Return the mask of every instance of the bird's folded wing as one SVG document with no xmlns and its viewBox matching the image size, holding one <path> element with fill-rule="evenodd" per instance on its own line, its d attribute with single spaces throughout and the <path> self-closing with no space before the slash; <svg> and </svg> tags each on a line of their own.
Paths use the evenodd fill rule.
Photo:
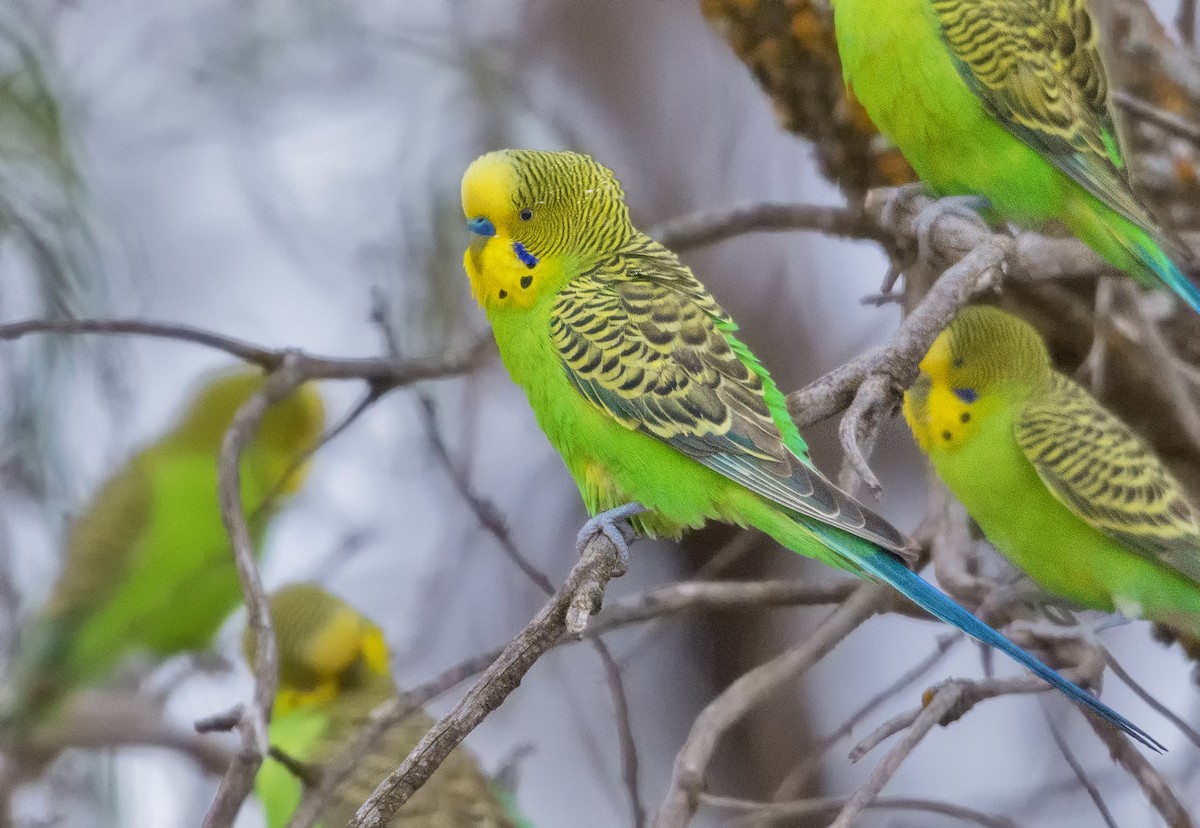
<svg viewBox="0 0 1200 828">
<path fill-rule="evenodd" d="M 1098 46 L 1098 34 L 1085 0 L 930 0 L 944 40 L 964 80 L 1001 124 L 1110 207 L 1147 230 L 1157 227 L 1132 190 L 1120 140 L 1110 109 L 1107 77 Z"/>
<path fill-rule="evenodd" d="M 795 429 L 796 450 L 790 449 L 776 416 L 786 416 L 783 398 L 749 352 L 732 337 L 733 323 L 692 277 L 683 288 L 665 280 L 649 278 L 597 279 L 578 277 L 558 294 L 550 332 L 570 382 L 586 399 L 629 428 L 651 434 L 712 469 L 780 505 L 838 527 L 904 556 L 911 553 L 904 537 L 890 525 L 829 483 L 809 463 Z"/>
<path fill-rule="evenodd" d="M 1179 484 L 1138 436 L 1073 381 L 1056 373 L 1050 392 L 1026 405 L 1015 429 L 1017 442 L 1055 497 L 1088 524 L 1138 553 L 1200 584 L 1200 527 L 1197 514 Z"/>
</svg>

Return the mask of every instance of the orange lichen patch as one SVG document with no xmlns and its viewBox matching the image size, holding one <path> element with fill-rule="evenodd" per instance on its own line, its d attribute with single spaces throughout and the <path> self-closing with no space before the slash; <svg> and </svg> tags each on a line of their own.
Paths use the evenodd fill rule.
<svg viewBox="0 0 1200 828">
<path fill-rule="evenodd" d="M 1180 185 L 1194 190 L 1200 182 L 1195 164 L 1193 160 L 1181 154 L 1175 154 L 1172 158 L 1172 166 L 1175 179 Z"/>
<path fill-rule="evenodd" d="M 901 153 L 893 147 L 886 150 L 879 154 L 877 162 L 885 180 L 892 185 L 900 185 L 917 181 L 916 174 Z"/>
<path fill-rule="evenodd" d="M 912 179 L 912 175 L 897 175 L 897 160 L 879 140 L 875 128 L 858 108 L 849 106 L 837 54 L 832 13 L 827 3 L 816 0 L 699 0 L 702 12 L 754 75 L 770 99 L 782 127 L 811 141 L 823 174 L 853 195 L 874 187 Z"/>
</svg>

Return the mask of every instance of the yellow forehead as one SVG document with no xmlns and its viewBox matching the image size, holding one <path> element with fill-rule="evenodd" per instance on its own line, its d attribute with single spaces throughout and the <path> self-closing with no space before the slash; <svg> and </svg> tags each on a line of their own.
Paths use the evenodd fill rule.
<svg viewBox="0 0 1200 828">
<path fill-rule="evenodd" d="M 483 216 L 494 219 L 513 210 L 513 195 L 517 187 L 517 174 L 511 158 L 505 151 L 494 151 L 479 157 L 468 168 L 464 175 L 462 183 L 462 202 L 464 213 L 468 218 Z"/>
<path fill-rule="evenodd" d="M 928 375 L 935 382 L 943 382 L 947 380 L 951 368 L 952 358 L 950 343 L 950 330 L 945 330 L 940 333 L 919 365 L 921 371 Z"/>
</svg>

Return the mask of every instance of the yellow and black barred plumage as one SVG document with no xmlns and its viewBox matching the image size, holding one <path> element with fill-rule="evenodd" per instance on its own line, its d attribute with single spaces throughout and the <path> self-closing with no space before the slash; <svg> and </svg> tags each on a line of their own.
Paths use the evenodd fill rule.
<svg viewBox="0 0 1200 828">
<path fill-rule="evenodd" d="M 1087 0 L 931 0 L 945 41 L 956 60 L 962 77 L 983 101 L 986 108 L 1006 128 L 1044 154 L 1046 158 L 1097 197 L 1136 224 L 1150 227 L 1155 223 L 1132 190 L 1118 131 L 1111 112 L 1108 82 L 1099 44 L 1099 35 Z"/>
<path fill-rule="evenodd" d="M 829 483 L 816 469 L 804 462 L 808 450 L 787 417 L 783 397 L 759 363 L 734 336 L 734 322 L 673 253 L 636 231 L 627 243 L 565 285 L 556 296 L 549 332 L 571 382 L 583 396 L 627 427 L 650 434 L 778 504 L 834 524 L 911 560 L 912 550 L 906 539 L 885 521 Z"/>
<path fill-rule="evenodd" d="M 1179 484 L 1149 448 L 1132 430 L 1110 413 L 1083 388 L 1062 374 L 1052 373 L 1047 389 L 1025 406 L 1016 428 L 1016 439 L 1044 482 L 1060 501 L 1095 528 L 1140 553 L 1200 583 L 1200 521 Z"/>
<path fill-rule="evenodd" d="M 282 733 L 284 753 L 317 768 L 337 759 L 370 724 L 374 710 L 397 694 L 388 663 L 387 649 L 379 628 L 340 599 L 313 583 L 296 583 L 276 591 L 270 599 L 278 649 L 280 682 L 271 733 L 273 746 L 279 747 L 277 739 Z M 501 793 L 463 748 L 453 751 L 430 778 L 391 819 L 390 828 L 517 828 Z M 392 726 L 358 760 L 350 777 L 339 787 L 319 815 L 317 824 L 329 828 L 346 824 L 376 788 L 433 725 L 433 719 L 418 711 Z M 274 812 L 271 786 L 285 782 L 294 788 L 297 783 L 271 760 L 259 780 L 259 792 L 268 802 L 270 824 L 282 824 L 290 814 Z M 248 659 L 253 660 L 254 640 L 248 631 L 242 642 Z M 319 731 L 293 743 L 294 733 L 309 734 L 308 722 L 319 722 Z"/>
</svg>

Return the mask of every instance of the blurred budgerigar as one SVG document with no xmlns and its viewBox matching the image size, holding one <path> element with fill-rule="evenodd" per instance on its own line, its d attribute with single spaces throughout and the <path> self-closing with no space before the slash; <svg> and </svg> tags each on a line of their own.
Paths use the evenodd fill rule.
<svg viewBox="0 0 1200 828">
<path fill-rule="evenodd" d="M 588 510 L 598 517 L 585 529 L 610 527 L 615 516 L 633 514 L 632 523 L 646 534 L 673 537 L 712 518 L 761 529 L 788 548 L 859 575 L 885 581 L 933 615 L 1000 649 L 1084 706 L 1105 717 L 1148 745 L 1156 745 L 1144 732 L 984 624 L 908 568 L 908 542 L 897 530 L 824 479 L 812 464 L 803 439 L 788 415 L 784 398 L 753 354 L 736 337 L 737 326 L 678 257 L 633 227 L 621 188 L 611 172 L 585 155 L 507 149 L 481 156 L 466 171 L 461 190 L 471 239 L 464 261 L 474 294 L 490 319 L 502 359 L 513 378 L 526 392 L 538 422 L 576 480 Z"/>
<path fill-rule="evenodd" d="M 221 442 L 238 408 L 263 386 L 265 375 L 256 369 L 236 369 L 208 377 L 200 384 L 175 427 L 134 455 L 103 484 L 69 530 L 61 573 L 46 603 L 22 639 L 5 700 L 5 717 L 16 725 L 54 709 L 71 691 L 103 681 L 126 656 L 138 652 L 157 658 L 208 647 L 219 626 L 240 603 L 242 595 L 230 545 L 217 505 L 218 457 Z M 242 501 L 258 549 L 272 515 L 302 485 L 308 470 L 304 455 L 316 446 L 324 426 L 323 405 L 315 387 L 309 383 L 269 409 L 241 457 Z"/>
<path fill-rule="evenodd" d="M 1122 142 L 1112 114 L 1098 31 L 1086 0 L 834 0 L 836 36 L 846 81 L 882 133 L 895 143 L 928 188 L 940 196 L 975 196 L 987 201 L 992 216 L 1030 226 L 1061 222 L 1106 260 L 1146 286 L 1164 284 L 1200 311 L 1195 263 L 1190 253 L 1159 226 L 1133 190 Z"/>
<path fill-rule="evenodd" d="M 1158 621 L 1192 641 L 1200 641 L 1200 513 L 1150 448 L 1083 388 L 1053 368 L 1043 340 L 1028 323 L 998 309 L 982 306 L 963 309 L 934 343 L 921 364 L 921 375 L 905 395 L 904 414 L 917 440 L 944 481 L 964 505 L 994 546 L 1046 590 L 1079 606 Z"/>
<path fill-rule="evenodd" d="M 374 709 L 396 694 L 383 635 L 379 627 L 315 583 L 296 583 L 280 589 L 269 598 L 279 652 L 279 684 L 269 734 L 271 745 L 292 758 L 317 767 L 334 759 L 360 736 Z M 431 777 L 392 818 L 393 828 L 521 828 L 522 824 L 511 815 L 505 797 L 463 748 L 453 751 Z M 434 723 L 424 713 L 417 713 L 392 726 L 364 758 L 319 816 L 318 825 L 331 828 L 344 826 L 384 777 L 391 772 Z M 277 760 L 267 759 L 256 778 L 256 791 L 266 811 L 268 828 L 283 828 L 294 812 L 302 796 L 302 783 Z M 248 663 L 253 663 L 254 639 L 248 630 L 243 640 Z"/>
</svg>

